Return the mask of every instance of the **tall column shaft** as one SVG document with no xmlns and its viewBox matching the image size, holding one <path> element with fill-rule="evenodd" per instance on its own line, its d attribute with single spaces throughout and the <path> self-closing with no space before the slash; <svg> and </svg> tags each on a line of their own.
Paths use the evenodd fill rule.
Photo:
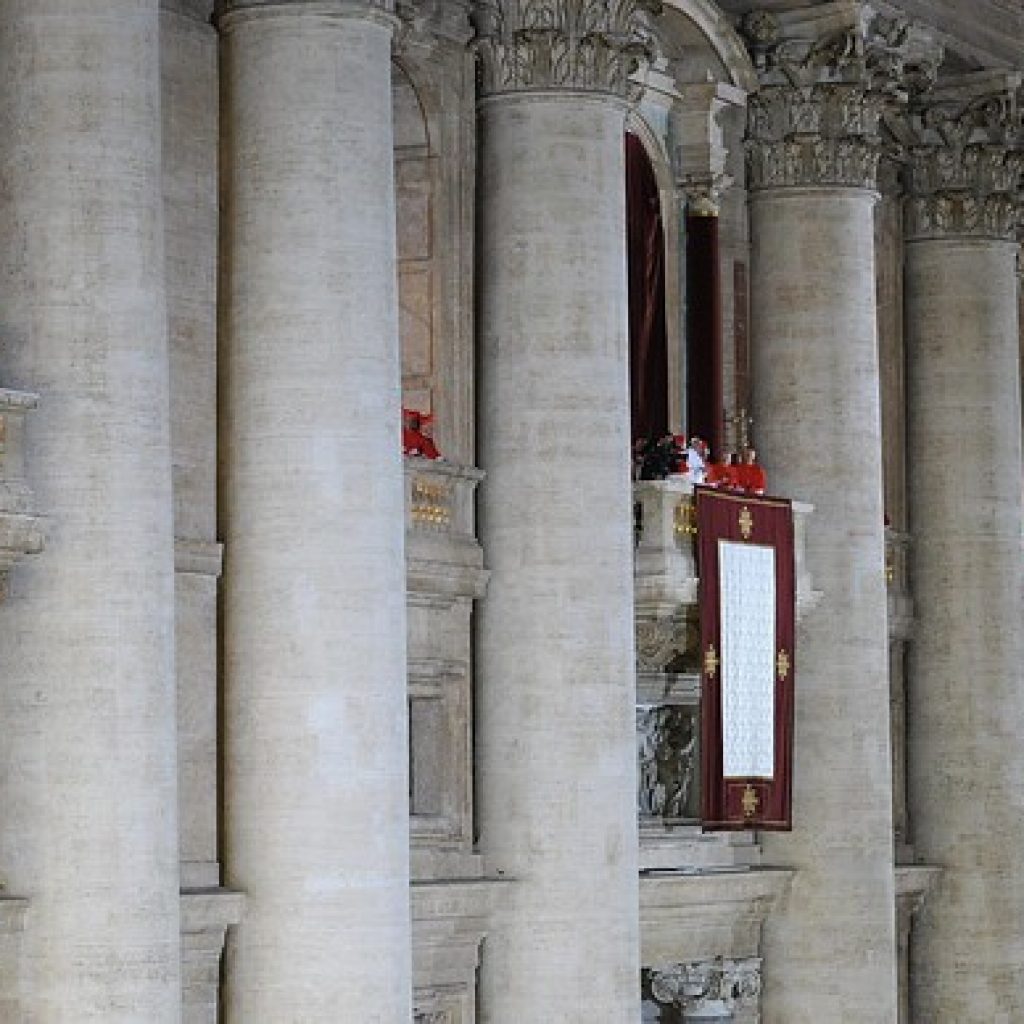
<svg viewBox="0 0 1024 1024">
<path fill-rule="evenodd" d="M 755 193 L 751 205 L 754 420 L 773 491 L 813 502 L 816 512 L 808 526 L 806 562 L 821 600 L 801 624 L 797 645 L 796 735 L 793 833 L 765 836 L 765 859 L 797 868 L 789 900 L 766 921 L 764 936 L 764 1013 L 767 1024 L 809 1024 L 826 1020 L 888 1024 L 896 1019 L 896 955 L 879 389 L 874 291 L 873 191 L 852 188 L 786 188 Z"/>
<path fill-rule="evenodd" d="M 492 576 L 478 619 L 477 783 L 480 843 L 491 868 L 513 880 L 486 941 L 481 982 L 481 1016 L 486 1024 L 599 1020 L 605 1024 L 635 1024 L 639 1016 L 637 832 L 628 362 L 623 153 L 624 107 L 611 97 L 553 93 L 499 96 L 485 101 L 481 111 L 480 164 L 481 214 L 479 255 L 481 462 L 487 474 L 480 497 L 481 537 Z"/>
<path fill-rule="evenodd" d="M 16 1018 L 38 1022 L 178 1024 L 180 1016 L 177 810 L 173 633 L 173 547 L 160 163 L 158 0 L 24 0 L 5 4 L 0 23 L 0 57 L 5 68 L 0 96 L 0 234 L 4 239 L 0 280 L 0 376 L 7 385 L 41 392 L 40 410 L 27 427 L 27 470 L 49 523 L 46 552 L 14 574 L 10 599 L 0 611 L 0 805 L 0 867 L 7 890 L 31 899 L 25 937 L 25 1002 Z"/>
<path fill-rule="evenodd" d="M 912 977 L 915 1020 L 981 1022 L 1024 1020 L 1024 889 L 1019 882 L 1021 851 L 1024 847 L 1024 704 L 1021 699 L 1021 470 L 1019 342 L 1015 286 L 1015 243 L 990 239 L 942 238 L 913 241 L 907 247 L 912 577 L 918 621 L 911 656 L 909 727 L 911 827 L 916 854 L 945 870 L 916 920 L 912 940 Z"/>
<path fill-rule="evenodd" d="M 229 943 L 226 990 L 229 1019 L 247 1024 L 335 1024 L 339 1019 L 405 1024 L 411 1016 L 404 536 L 395 268 L 395 216 L 390 68 L 391 22 L 371 4 L 290 2 L 267 6 L 238 4 L 221 19 L 227 111 L 227 239 L 222 377 L 222 531 L 225 544 L 224 619 L 226 882 L 248 893 L 246 917 Z"/>
</svg>

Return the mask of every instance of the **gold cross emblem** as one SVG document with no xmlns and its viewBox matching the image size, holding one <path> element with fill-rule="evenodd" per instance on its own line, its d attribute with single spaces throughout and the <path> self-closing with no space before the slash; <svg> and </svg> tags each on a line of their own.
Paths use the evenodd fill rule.
<svg viewBox="0 0 1024 1024">
<path fill-rule="evenodd" d="M 753 526 L 753 518 L 748 506 L 744 505 L 739 514 L 739 524 L 741 535 L 744 540 L 749 540 L 752 534 Z"/>
<path fill-rule="evenodd" d="M 759 798 L 757 793 L 753 787 L 748 784 L 744 791 L 742 799 L 742 809 L 745 817 L 750 818 L 757 812 L 759 805 Z"/>
<path fill-rule="evenodd" d="M 712 644 L 707 648 L 704 658 L 704 669 L 705 673 L 708 677 L 714 679 L 720 662 L 714 645 Z"/>
<path fill-rule="evenodd" d="M 784 648 L 778 652 L 776 663 L 778 677 L 780 681 L 785 681 L 788 675 L 791 664 L 788 652 Z"/>
</svg>

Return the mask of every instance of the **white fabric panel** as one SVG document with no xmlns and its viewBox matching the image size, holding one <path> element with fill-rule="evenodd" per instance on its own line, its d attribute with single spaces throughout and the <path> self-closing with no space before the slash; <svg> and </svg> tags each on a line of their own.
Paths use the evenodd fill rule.
<svg viewBox="0 0 1024 1024">
<path fill-rule="evenodd" d="M 723 737 L 723 773 L 725 777 L 774 777 L 774 721 L 776 572 L 774 548 L 721 540 L 719 546 L 722 723 Z"/>
</svg>

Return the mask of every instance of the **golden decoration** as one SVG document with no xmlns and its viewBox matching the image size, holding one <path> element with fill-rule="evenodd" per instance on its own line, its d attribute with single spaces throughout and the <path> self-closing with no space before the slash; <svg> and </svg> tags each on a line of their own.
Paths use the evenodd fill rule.
<svg viewBox="0 0 1024 1024">
<path fill-rule="evenodd" d="M 438 528 L 447 528 L 451 523 L 450 492 L 447 486 L 418 479 L 413 482 L 412 489 L 411 517 L 414 524 Z"/>
<path fill-rule="evenodd" d="M 776 666 L 778 677 L 780 681 L 785 681 L 788 675 L 791 665 L 790 657 L 787 650 L 783 649 L 778 652 L 776 662 Z"/>
<path fill-rule="evenodd" d="M 713 644 L 707 648 L 704 658 L 704 670 L 706 675 L 710 678 L 714 678 L 720 663 L 716 650 Z"/>
<path fill-rule="evenodd" d="M 759 807 L 759 798 L 755 789 L 748 783 L 742 796 L 742 808 L 745 818 L 751 818 L 756 813 Z"/>
<path fill-rule="evenodd" d="M 750 540 L 753 529 L 753 517 L 748 506 L 744 505 L 739 514 L 739 524 L 741 535 L 744 540 Z"/>
<path fill-rule="evenodd" d="M 895 566 L 891 557 L 887 557 L 885 567 L 885 578 L 886 584 L 891 586 L 895 580 Z"/>
<path fill-rule="evenodd" d="M 677 536 L 694 536 L 698 533 L 694 504 L 691 498 L 683 498 L 676 506 L 674 512 L 674 531 Z"/>
</svg>

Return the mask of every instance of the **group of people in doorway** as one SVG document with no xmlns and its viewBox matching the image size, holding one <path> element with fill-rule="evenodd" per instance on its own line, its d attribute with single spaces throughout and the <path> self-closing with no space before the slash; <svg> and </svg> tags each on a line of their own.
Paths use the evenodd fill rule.
<svg viewBox="0 0 1024 1024">
<path fill-rule="evenodd" d="M 681 477 L 695 484 L 757 495 L 766 493 L 766 472 L 757 462 L 755 448 L 745 445 L 740 453 L 723 452 L 717 461 L 713 460 L 707 443 L 697 436 L 686 437 L 680 434 L 667 434 L 659 438 L 637 441 L 634 450 L 634 476 L 640 480 L 661 479 L 672 476 Z"/>
</svg>

